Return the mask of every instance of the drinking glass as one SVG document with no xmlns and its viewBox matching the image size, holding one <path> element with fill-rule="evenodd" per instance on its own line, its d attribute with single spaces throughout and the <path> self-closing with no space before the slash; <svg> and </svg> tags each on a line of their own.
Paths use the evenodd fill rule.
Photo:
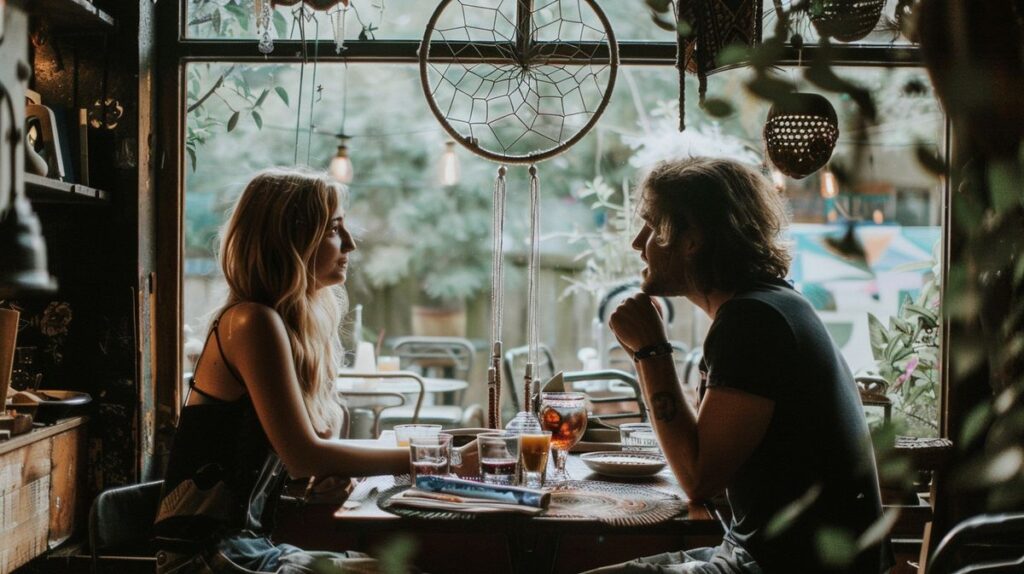
<svg viewBox="0 0 1024 574">
<path fill-rule="evenodd" d="M 512 433 L 496 432 L 488 432 L 477 435 L 481 475 L 485 483 L 507 485 L 515 484 L 518 456 L 518 435 Z"/>
<path fill-rule="evenodd" d="M 551 446 L 551 431 L 543 431 L 539 433 L 526 433 L 519 435 L 520 464 L 522 465 L 524 485 L 530 488 L 541 488 L 544 484 L 544 477 Z"/>
<path fill-rule="evenodd" d="M 383 355 L 377 358 L 377 372 L 391 372 L 400 370 L 400 358 L 397 356 L 385 356 Z"/>
<path fill-rule="evenodd" d="M 578 393 L 554 392 L 550 393 L 542 393 L 541 424 L 544 430 L 552 431 L 550 440 L 555 460 L 555 470 L 550 479 L 557 482 L 567 481 L 569 477 L 565 470 L 565 465 L 569 449 L 577 443 L 582 436 L 587 426 L 586 394 Z"/>
<path fill-rule="evenodd" d="M 640 452 L 656 454 L 660 453 L 660 446 L 658 442 L 652 426 L 648 423 L 626 423 L 619 426 L 620 436 L 620 442 L 623 451 L 632 452 Z"/>
<path fill-rule="evenodd" d="M 446 476 L 450 474 L 452 435 L 445 433 L 439 433 L 432 435 L 413 435 L 410 439 L 410 461 L 412 480 L 414 485 L 417 476 L 433 475 L 438 476 Z"/>
<path fill-rule="evenodd" d="M 402 424 L 394 427 L 395 438 L 397 447 L 404 447 L 409 446 L 411 437 L 420 435 L 427 436 L 435 436 L 440 433 L 442 426 L 439 424 Z"/>
</svg>

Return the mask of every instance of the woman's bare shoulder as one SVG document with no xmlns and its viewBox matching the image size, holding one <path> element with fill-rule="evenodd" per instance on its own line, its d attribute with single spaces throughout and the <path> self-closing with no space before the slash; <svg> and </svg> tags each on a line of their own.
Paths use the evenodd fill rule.
<svg viewBox="0 0 1024 574">
<path fill-rule="evenodd" d="M 283 321 L 277 311 L 266 305 L 254 302 L 241 302 L 229 308 L 222 317 L 220 324 L 224 326 L 227 335 L 231 337 L 241 337 L 249 339 L 258 339 L 278 336 L 286 334 Z"/>
</svg>

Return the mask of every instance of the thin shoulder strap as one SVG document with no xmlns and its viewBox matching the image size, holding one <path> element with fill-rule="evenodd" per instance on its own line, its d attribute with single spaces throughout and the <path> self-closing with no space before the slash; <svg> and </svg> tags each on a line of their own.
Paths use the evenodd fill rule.
<svg viewBox="0 0 1024 574">
<path fill-rule="evenodd" d="M 220 336 L 219 335 L 219 323 L 224 314 L 225 313 L 239 303 L 235 303 L 225 308 L 213 323 L 211 327 L 212 334 L 214 335 L 221 358 L 229 372 L 236 380 L 243 390 L 247 390 L 242 378 L 237 371 L 228 360 L 224 352 Z"/>
</svg>

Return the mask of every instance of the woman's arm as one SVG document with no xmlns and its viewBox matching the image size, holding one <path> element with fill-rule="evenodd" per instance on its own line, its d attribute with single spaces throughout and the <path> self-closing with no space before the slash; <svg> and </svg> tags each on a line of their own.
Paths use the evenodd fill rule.
<svg viewBox="0 0 1024 574">
<path fill-rule="evenodd" d="M 242 376 L 262 426 L 272 446 L 293 477 L 338 475 L 357 476 L 406 473 L 409 468 L 408 450 L 404 449 L 362 445 L 318 436 L 308 416 L 295 370 L 289 341 L 283 321 L 273 309 L 257 303 L 242 303 L 224 314 L 219 328 L 227 359 Z"/>
</svg>

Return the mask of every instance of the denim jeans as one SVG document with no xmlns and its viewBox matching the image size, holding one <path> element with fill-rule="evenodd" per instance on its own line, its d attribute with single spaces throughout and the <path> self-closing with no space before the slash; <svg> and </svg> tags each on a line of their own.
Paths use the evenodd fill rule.
<svg viewBox="0 0 1024 574">
<path fill-rule="evenodd" d="M 222 539 L 214 549 L 193 555 L 164 551 L 158 552 L 156 574 L 343 574 L 374 574 L 379 572 L 377 561 L 357 552 L 306 551 L 288 544 L 276 545 L 267 538 L 250 533 L 240 533 Z"/>
<path fill-rule="evenodd" d="M 646 574 L 651 573 L 694 574 L 761 574 L 762 570 L 744 549 L 731 541 L 726 537 L 721 545 L 714 547 L 706 547 L 683 551 L 665 553 L 641 558 L 618 564 L 591 570 L 586 574 Z"/>
</svg>

